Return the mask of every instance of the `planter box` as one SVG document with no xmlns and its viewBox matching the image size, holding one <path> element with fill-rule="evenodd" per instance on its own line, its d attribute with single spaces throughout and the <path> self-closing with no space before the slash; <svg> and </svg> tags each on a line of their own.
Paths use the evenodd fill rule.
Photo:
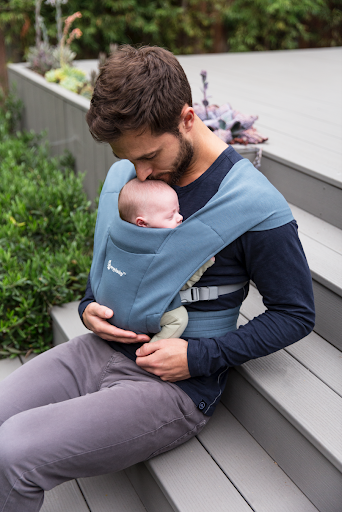
<svg viewBox="0 0 342 512">
<path fill-rule="evenodd" d="M 96 197 L 100 182 L 104 180 L 109 169 L 116 160 L 109 145 L 95 142 L 89 132 L 85 117 L 90 105 L 89 100 L 65 89 L 56 84 L 47 82 L 42 76 L 28 69 L 26 63 L 8 65 L 8 71 L 10 86 L 12 90 L 16 87 L 16 94 L 24 102 L 24 110 L 22 120 L 22 128 L 39 132 L 46 130 L 52 154 L 61 155 L 67 148 L 75 158 L 76 172 L 86 172 L 84 187 L 88 197 L 92 200 Z M 237 151 L 247 158 L 253 161 L 255 157 L 256 146 L 234 146 Z M 97 61 L 78 61 L 76 66 L 87 72 L 97 67 Z"/>
<path fill-rule="evenodd" d="M 17 96 L 22 99 L 24 106 L 22 121 L 22 128 L 39 132 L 46 130 L 52 154 L 58 155 L 63 153 L 66 149 L 70 151 L 74 157 L 77 172 L 85 172 L 84 188 L 89 198 L 95 199 L 100 182 L 104 180 L 109 168 L 116 160 L 109 145 L 95 142 L 89 132 L 85 117 L 90 105 L 90 101 L 53 83 L 49 83 L 41 76 L 27 68 L 27 64 L 9 64 L 8 69 L 9 80 L 11 89 L 16 86 Z"/>
</svg>

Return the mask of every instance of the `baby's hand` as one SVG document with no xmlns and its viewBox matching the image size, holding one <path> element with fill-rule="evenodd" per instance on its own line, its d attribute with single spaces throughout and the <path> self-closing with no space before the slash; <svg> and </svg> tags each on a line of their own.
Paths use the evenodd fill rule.
<svg viewBox="0 0 342 512">
<path fill-rule="evenodd" d="M 209 259 L 214 262 L 215 262 L 215 257 L 213 256 L 213 257 Z"/>
</svg>

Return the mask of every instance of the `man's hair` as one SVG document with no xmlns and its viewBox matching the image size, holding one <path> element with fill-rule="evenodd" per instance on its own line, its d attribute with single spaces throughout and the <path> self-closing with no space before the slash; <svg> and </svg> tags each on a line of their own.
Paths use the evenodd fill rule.
<svg viewBox="0 0 342 512">
<path fill-rule="evenodd" d="M 190 86 L 184 71 L 175 56 L 170 52 L 162 48 L 145 46 L 139 48 L 135 48 L 129 45 L 123 45 L 111 56 L 103 67 L 96 82 L 90 108 L 86 117 L 89 129 L 94 139 L 100 142 L 111 142 L 117 139 L 125 132 L 129 130 L 139 130 L 144 131 L 147 127 L 153 135 L 159 135 L 165 133 L 179 134 L 178 127 L 182 110 L 185 104 L 192 106 L 192 98 Z"/>
<path fill-rule="evenodd" d="M 146 215 L 146 207 L 155 206 L 157 210 L 158 205 L 155 194 L 161 194 L 166 191 L 175 193 L 175 191 L 166 183 L 160 180 L 147 180 L 142 182 L 135 177 L 124 185 L 121 190 L 118 199 L 118 207 L 120 216 L 123 220 L 134 224 L 137 217 Z"/>
</svg>

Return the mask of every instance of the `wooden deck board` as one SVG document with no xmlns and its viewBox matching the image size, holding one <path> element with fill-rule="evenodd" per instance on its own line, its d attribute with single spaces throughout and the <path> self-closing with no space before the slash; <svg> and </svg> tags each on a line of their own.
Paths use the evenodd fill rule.
<svg viewBox="0 0 342 512">
<path fill-rule="evenodd" d="M 78 479 L 78 481 L 91 512 L 147 512 L 134 490 L 128 478 L 124 472 L 119 472 L 95 477 Z"/>
<path fill-rule="evenodd" d="M 342 254 L 342 230 L 316 217 L 294 205 L 290 204 L 290 207 L 295 218 L 298 224 L 298 229 L 300 233 L 303 233 L 309 237 L 319 242 L 337 253 Z"/>
<path fill-rule="evenodd" d="M 317 510 L 273 460 L 223 405 L 219 404 L 214 416 L 204 430 L 199 434 L 198 438 L 224 472 L 243 496 L 255 512 L 288 512 L 289 510 L 305 512 L 312 512 Z"/>
<path fill-rule="evenodd" d="M 148 461 L 147 465 L 153 476 L 171 503 L 175 511 L 197 512 L 204 511 L 227 512 L 227 503 L 233 512 L 251 512 L 251 509 L 232 484 L 221 471 L 213 460 L 196 438 L 192 438 L 181 446 Z"/>
<path fill-rule="evenodd" d="M 90 511 L 75 480 L 66 482 L 45 493 L 45 497 L 43 506 L 40 512 L 88 512 Z"/>
<path fill-rule="evenodd" d="M 299 233 L 299 237 L 303 246 L 309 265 L 311 272 L 313 278 L 321 284 L 338 295 L 342 296 L 342 255 L 324 245 L 321 244 L 303 233 Z"/>
<path fill-rule="evenodd" d="M 340 471 L 342 470 L 342 398 L 333 391 L 285 351 L 279 352 L 245 363 L 239 370 L 244 377 L 277 408 L 292 425 L 300 432 Z"/>
<path fill-rule="evenodd" d="M 318 378 L 338 394 L 341 395 L 342 391 L 342 359 L 341 352 L 314 332 L 292 345 L 284 349 L 289 353 Z M 239 321 L 242 325 L 251 319 L 265 311 L 261 296 L 255 287 L 251 285 L 249 295 L 242 305 L 240 318 L 242 316 Z"/>
<path fill-rule="evenodd" d="M 278 410 L 236 370 L 232 369 L 228 375 L 228 383 L 222 398 L 222 402 L 228 409 L 258 442 L 315 505 L 320 512 L 335 512 L 340 511 L 342 500 L 342 476 L 338 469 L 327 460 L 322 453 L 293 426 L 284 416 L 282 412 Z"/>
<path fill-rule="evenodd" d="M 286 351 L 294 357 L 304 366 L 308 369 L 334 391 L 342 397 L 342 356 L 341 352 L 314 332 L 296 343 L 286 348 Z"/>
</svg>

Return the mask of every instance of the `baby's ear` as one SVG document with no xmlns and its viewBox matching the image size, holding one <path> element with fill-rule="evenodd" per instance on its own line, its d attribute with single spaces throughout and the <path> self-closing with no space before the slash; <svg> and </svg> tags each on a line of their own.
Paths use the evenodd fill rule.
<svg viewBox="0 0 342 512">
<path fill-rule="evenodd" d="M 148 225 L 145 219 L 141 217 L 137 217 L 135 223 L 137 226 L 142 227 L 148 227 Z"/>
</svg>

